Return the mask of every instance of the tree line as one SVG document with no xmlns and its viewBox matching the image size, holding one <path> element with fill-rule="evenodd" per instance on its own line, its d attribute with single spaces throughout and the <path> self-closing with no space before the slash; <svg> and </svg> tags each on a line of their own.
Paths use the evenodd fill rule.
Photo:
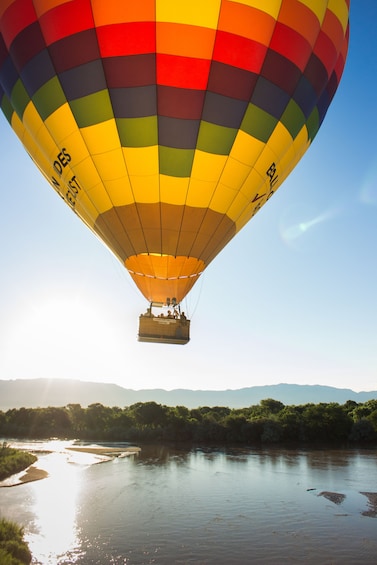
<svg viewBox="0 0 377 565">
<path fill-rule="evenodd" d="M 377 444 L 377 399 L 361 403 L 349 400 L 342 405 L 335 402 L 286 406 L 280 401 L 268 398 L 255 405 L 238 409 L 219 406 L 190 409 L 184 406 L 171 407 L 153 402 L 139 402 L 127 407 L 107 407 L 98 402 L 84 408 L 79 404 L 70 404 L 64 407 L 23 408 L 0 411 L 0 436 L 8 438 L 46 438 L 53 437 L 82 440 L 144 442 L 152 441 L 255 445 L 260 444 L 325 444 L 348 445 Z"/>
</svg>

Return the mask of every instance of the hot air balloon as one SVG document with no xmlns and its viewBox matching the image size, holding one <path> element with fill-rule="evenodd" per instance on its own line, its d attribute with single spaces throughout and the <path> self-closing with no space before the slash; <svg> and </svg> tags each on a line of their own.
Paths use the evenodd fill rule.
<svg viewBox="0 0 377 565">
<path fill-rule="evenodd" d="M 189 340 L 189 320 L 158 318 L 150 308 L 157 304 L 170 304 L 175 310 L 213 259 L 272 196 L 305 153 L 317 133 L 341 79 L 348 47 L 349 0 L 0 0 L 0 105 L 9 123 L 40 171 L 75 214 L 103 241 L 122 263 L 150 305 L 147 315 L 140 317 L 139 340 L 185 343 Z"/>
</svg>

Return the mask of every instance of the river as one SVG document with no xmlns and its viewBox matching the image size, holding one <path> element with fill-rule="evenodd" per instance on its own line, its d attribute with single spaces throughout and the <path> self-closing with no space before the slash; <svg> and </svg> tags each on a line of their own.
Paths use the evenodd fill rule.
<svg viewBox="0 0 377 565">
<path fill-rule="evenodd" d="M 10 487 L 10 481 L 0 484 L 0 516 L 16 521 L 24 527 L 25 536 L 33 555 L 33 564 L 47 565 L 172 564 L 229 565 L 302 563 L 309 564 L 375 564 L 377 560 L 377 510 L 372 493 L 377 493 L 377 450 L 340 450 L 326 449 L 310 450 L 234 448 L 214 449 L 193 448 L 187 450 L 161 446 L 143 446 L 140 452 L 110 459 L 99 455 L 74 452 L 67 449 L 73 442 L 50 441 L 46 442 L 11 442 L 12 446 L 37 449 L 38 460 L 35 466 L 48 472 L 47 478 Z"/>
</svg>

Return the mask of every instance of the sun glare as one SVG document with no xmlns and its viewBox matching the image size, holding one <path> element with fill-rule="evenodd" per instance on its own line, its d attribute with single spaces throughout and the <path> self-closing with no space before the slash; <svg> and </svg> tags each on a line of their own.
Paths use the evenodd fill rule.
<svg viewBox="0 0 377 565">
<path fill-rule="evenodd" d="M 59 563 L 66 563 L 75 564 L 86 550 L 80 546 L 80 533 L 77 526 L 77 516 L 80 511 L 80 504 L 79 495 L 85 475 L 84 471 L 90 466 L 108 458 L 103 455 L 75 451 L 70 449 L 72 441 L 50 440 L 39 444 L 40 455 L 34 467 L 46 471 L 48 475 L 44 479 L 31 483 L 33 512 L 35 519 L 25 536 L 33 555 L 38 557 L 38 563 L 45 565 L 55 565 Z M 36 447 L 33 441 L 28 448 Z"/>
<path fill-rule="evenodd" d="M 49 473 L 48 478 L 34 483 L 34 508 L 36 519 L 34 523 L 33 532 L 28 535 L 28 540 L 32 553 L 40 557 L 43 555 L 43 563 L 50 565 L 55 564 L 58 556 L 66 555 L 78 545 L 76 524 L 77 496 L 82 475 L 78 466 L 67 464 L 69 456 L 66 452 L 57 451 L 40 458 L 37 466 L 41 467 Z"/>
<path fill-rule="evenodd" d="M 85 367 L 94 359 L 101 365 L 101 355 L 104 359 L 114 347 L 114 335 L 115 330 L 110 323 L 106 325 L 107 315 L 103 304 L 96 304 L 95 299 L 83 296 L 74 300 L 63 297 L 40 297 L 34 302 L 13 313 L 5 338 L 6 344 L 4 361 L 10 374 L 16 377 L 24 377 L 20 372 L 20 368 L 28 367 L 28 377 L 50 376 L 63 377 L 72 373 L 72 367 Z M 97 347 L 99 332 L 101 336 L 101 348 Z"/>
</svg>

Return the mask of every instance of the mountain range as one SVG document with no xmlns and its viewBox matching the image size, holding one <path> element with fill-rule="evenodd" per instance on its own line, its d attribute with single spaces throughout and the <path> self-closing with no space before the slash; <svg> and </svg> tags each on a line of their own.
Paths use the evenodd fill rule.
<svg viewBox="0 0 377 565">
<path fill-rule="evenodd" d="M 226 406 L 232 408 L 241 408 L 257 404 L 263 399 L 272 398 L 280 401 L 286 405 L 299 405 L 308 403 L 335 402 L 342 404 L 348 400 L 352 400 L 362 403 L 372 399 L 377 399 L 377 391 L 361 392 L 356 392 L 350 389 L 340 389 L 333 387 L 317 385 L 299 385 L 282 383 L 277 385 L 255 386 L 234 390 L 199 390 L 177 389 L 168 391 L 161 389 L 132 390 L 113 384 L 80 381 L 74 380 L 38 378 L 40 379 L 31 379 L 0 380 L 0 410 L 4 411 L 14 408 L 28 407 L 32 408 L 52 406 L 61 407 L 70 404 L 80 404 L 83 408 L 94 403 L 100 403 L 105 406 L 115 406 L 122 407 L 129 406 L 137 402 L 143 402 L 152 401 L 169 406 L 176 406 L 181 405 L 190 408 L 195 408 L 201 406 Z"/>
</svg>

